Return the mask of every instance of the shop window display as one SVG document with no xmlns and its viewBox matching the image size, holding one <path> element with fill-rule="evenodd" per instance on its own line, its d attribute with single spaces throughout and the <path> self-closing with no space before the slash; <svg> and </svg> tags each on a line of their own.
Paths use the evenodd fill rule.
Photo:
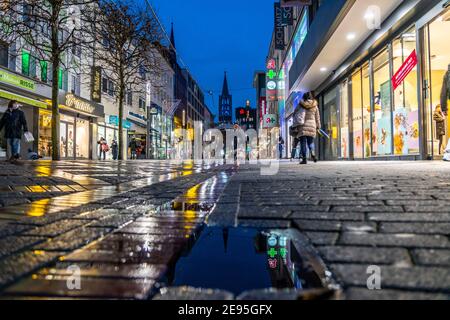
<svg viewBox="0 0 450 320">
<path fill-rule="evenodd" d="M 429 156 L 437 156 L 442 155 L 449 139 L 450 116 L 448 116 L 450 103 L 450 43 L 448 40 L 448 36 L 450 29 L 450 10 L 447 10 L 425 27 L 425 53 L 424 70 L 426 90 L 424 105 L 425 109 L 427 129 L 427 147 Z M 439 112 L 439 105 L 444 115 L 444 125 L 438 123 L 433 116 Z"/>
<path fill-rule="evenodd" d="M 351 79 L 352 89 L 352 107 L 353 141 L 353 154 L 355 159 L 361 159 L 363 156 L 363 127 L 362 120 L 363 114 L 362 87 L 362 72 L 363 71 L 359 70 L 353 74 Z"/>
<path fill-rule="evenodd" d="M 417 65 L 409 74 L 400 86 L 394 90 L 393 122 L 394 134 L 394 151 L 395 155 L 402 155 L 415 154 L 419 153 L 419 111 L 417 89 Z M 393 43 L 393 64 L 394 72 L 400 69 L 409 56 L 415 53 L 416 45 L 416 33 L 414 28 L 412 28 L 404 33 L 397 39 Z"/>
<path fill-rule="evenodd" d="M 340 106 L 339 110 L 340 128 L 340 147 L 341 151 L 340 158 L 349 158 L 349 107 L 348 86 L 348 82 L 344 81 L 341 85 L 340 90 Z"/>
<path fill-rule="evenodd" d="M 39 155 L 44 158 L 50 158 L 52 155 L 52 151 L 51 128 L 51 121 L 52 117 L 50 112 L 40 111 L 39 120 L 39 134 L 38 145 Z"/>
<path fill-rule="evenodd" d="M 330 137 L 330 139 L 324 139 L 324 154 L 326 160 L 334 160 L 338 158 L 338 126 L 337 103 L 337 95 L 338 91 L 337 87 L 325 95 L 324 100 L 323 123 L 324 129 Z"/>
<path fill-rule="evenodd" d="M 389 51 L 387 49 L 374 58 L 373 63 L 374 77 L 374 106 L 372 112 L 372 131 L 376 136 L 373 138 L 377 141 L 373 145 L 372 156 L 382 155 L 392 155 L 392 125 L 391 90 L 391 81 L 389 59 Z"/>
<path fill-rule="evenodd" d="M 75 150 L 77 159 L 78 158 L 85 158 L 85 159 L 89 158 L 89 121 L 81 119 L 77 119 L 76 124 L 76 150 Z"/>
<path fill-rule="evenodd" d="M 376 136 L 372 134 L 370 124 L 371 105 L 370 100 L 370 73 L 369 64 L 366 64 L 362 69 L 362 111 L 363 115 L 364 149 L 364 158 L 369 158 L 371 155 L 372 143 L 376 143 Z"/>
</svg>

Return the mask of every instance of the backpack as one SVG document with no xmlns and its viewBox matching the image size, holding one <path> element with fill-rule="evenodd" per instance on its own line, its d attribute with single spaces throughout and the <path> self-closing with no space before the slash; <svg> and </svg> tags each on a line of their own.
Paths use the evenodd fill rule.
<svg viewBox="0 0 450 320">
<path fill-rule="evenodd" d="M 293 125 L 293 127 L 301 126 L 305 124 L 306 116 L 306 109 L 299 105 L 297 109 L 294 114 Z"/>
</svg>

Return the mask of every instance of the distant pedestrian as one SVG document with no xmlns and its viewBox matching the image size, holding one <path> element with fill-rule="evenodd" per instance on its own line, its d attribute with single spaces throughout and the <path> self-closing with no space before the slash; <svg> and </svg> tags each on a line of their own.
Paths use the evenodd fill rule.
<svg viewBox="0 0 450 320">
<path fill-rule="evenodd" d="M 136 154 L 137 156 L 136 152 L 137 146 L 136 139 L 134 138 L 133 137 L 129 144 L 130 153 L 131 155 L 131 159 L 134 160 L 136 159 Z"/>
<path fill-rule="evenodd" d="M 279 159 L 282 159 L 283 157 L 283 150 L 285 142 L 283 138 L 280 135 L 278 142 Z"/>
<path fill-rule="evenodd" d="M 442 111 L 441 105 L 437 105 L 433 114 L 433 119 L 436 123 L 436 137 L 439 141 L 439 154 L 443 153 L 445 147 L 444 142 L 444 138 L 446 134 L 445 122 L 446 118 L 443 112 Z"/>
<path fill-rule="evenodd" d="M 27 123 L 24 112 L 20 109 L 21 105 L 15 100 L 11 100 L 8 104 L 8 108 L 4 114 L 0 121 L 0 131 L 5 126 L 5 136 L 7 143 L 11 149 L 11 154 L 9 160 L 11 163 L 15 163 L 20 157 L 20 151 L 21 139 L 24 132 L 28 133 Z"/>
<path fill-rule="evenodd" d="M 114 160 L 118 160 L 118 144 L 116 140 L 114 139 L 113 139 L 111 144 L 111 148 L 113 159 Z"/>
<path fill-rule="evenodd" d="M 320 115 L 319 111 L 318 104 L 313 95 L 311 91 L 308 93 L 304 94 L 302 100 L 300 101 L 300 105 L 305 111 L 304 123 L 298 126 L 298 130 L 297 137 L 299 139 L 301 147 L 301 152 L 302 160 L 299 164 L 307 164 L 307 147 L 309 148 L 310 154 L 314 162 L 317 162 L 317 157 L 316 157 L 314 141 L 317 135 L 317 131 L 321 128 Z"/>
<path fill-rule="evenodd" d="M 105 140 L 102 136 L 98 142 L 99 148 L 99 160 L 102 160 L 102 156 L 103 156 L 103 160 L 106 160 L 106 152 L 110 151 L 109 150 L 109 147 L 106 140 Z"/>
</svg>

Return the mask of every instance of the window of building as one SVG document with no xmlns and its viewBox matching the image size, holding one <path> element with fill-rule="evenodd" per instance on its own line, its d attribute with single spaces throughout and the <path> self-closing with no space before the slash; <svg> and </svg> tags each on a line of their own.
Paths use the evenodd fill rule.
<svg viewBox="0 0 450 320">
<path fill-rule="evenodd" d="M 391 94 L 391 78 L 389 52 L 388 47 L 378 55 L 373 59 L 374 81 L 374 107 L 372 111 L 372 131 L 375 136 L 376 141 L 373 145 L 372 155 L 392 155 L 392 117 Z"/>
<path fill-rule="evenodd" d="M 133 95 L 131 90 L 129 91 L 127 91 L 126 94 L 126 104 L 130 106 L 133 104 Z"/>
<path fill-rule="evenodd" d="M 45 61 L 41 60 L 40 63 L 41 81 L 46 82 L 48 81 L 48 65 L 47 61 Z"/>
<path fill-rule="evenodd" d="M 140 97 L 139 98 L 139 107 L 141 110 L 145 110 L 146 108 L 146 103 L 144 98 Z"/>
<path fill-rule="evenodd" d="M 394 90 L 393 120 L 394 136 L 394 153 L 397 155 L 405 155 L 419 153 L 419 123 L 418 119 L 419 113 L 417 87 L 417 65 L 409 74 L 400 86 Z M 393 41 L 393 64 L 394 72 L 400 69 L 405 61 L 415 52 L 416 46 L 416 35 L 415 28 L 411 28 Z"/>
<path fill-rule="evenodd" d="M 30 53 L 24 50 L 22 50 L 22 74 L 28 76 L 30 75 Z"/>
<path fill-rule="evenodd" d="M 71 92 L 75 94 L 76 95 L 80 96 L 81 79 L 80 75 L 78 75 L 74 74 L 76 75 L 71 75 Z"/>
<path fill-rule="evenodd" d="M 7 69 L 8 65 L 8 56 L 9 46 L 5 43 L 0 41 L 0 66 L 6 67 Z"/>
<path fill-rule="evenodd" d="M 103 93 L 107 93 L 108 91 L 108 79 L 106 77 L 102 77 L 102 91 Z"/>
</svg>

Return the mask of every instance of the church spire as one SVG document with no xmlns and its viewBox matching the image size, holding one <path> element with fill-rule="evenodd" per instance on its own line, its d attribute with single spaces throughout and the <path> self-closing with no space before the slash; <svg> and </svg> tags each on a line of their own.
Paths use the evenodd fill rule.
<svg viewBox="0 0 450 320">
<path fill-rule="evenodd" d="M 229 91 L 227 78 L 227 74 L 225 71 L 224 78 L 222 93 L 222 96 L 230 96 Z"/>
<path fill-rule="evenodd" d="M 173 48 L 171 49 L 175 49 L 176 48 L 175 44 L 174 29 L 173 23 L 171 23 L 171 32 L 170 39 L 171 45 Z"/>
</svg>

